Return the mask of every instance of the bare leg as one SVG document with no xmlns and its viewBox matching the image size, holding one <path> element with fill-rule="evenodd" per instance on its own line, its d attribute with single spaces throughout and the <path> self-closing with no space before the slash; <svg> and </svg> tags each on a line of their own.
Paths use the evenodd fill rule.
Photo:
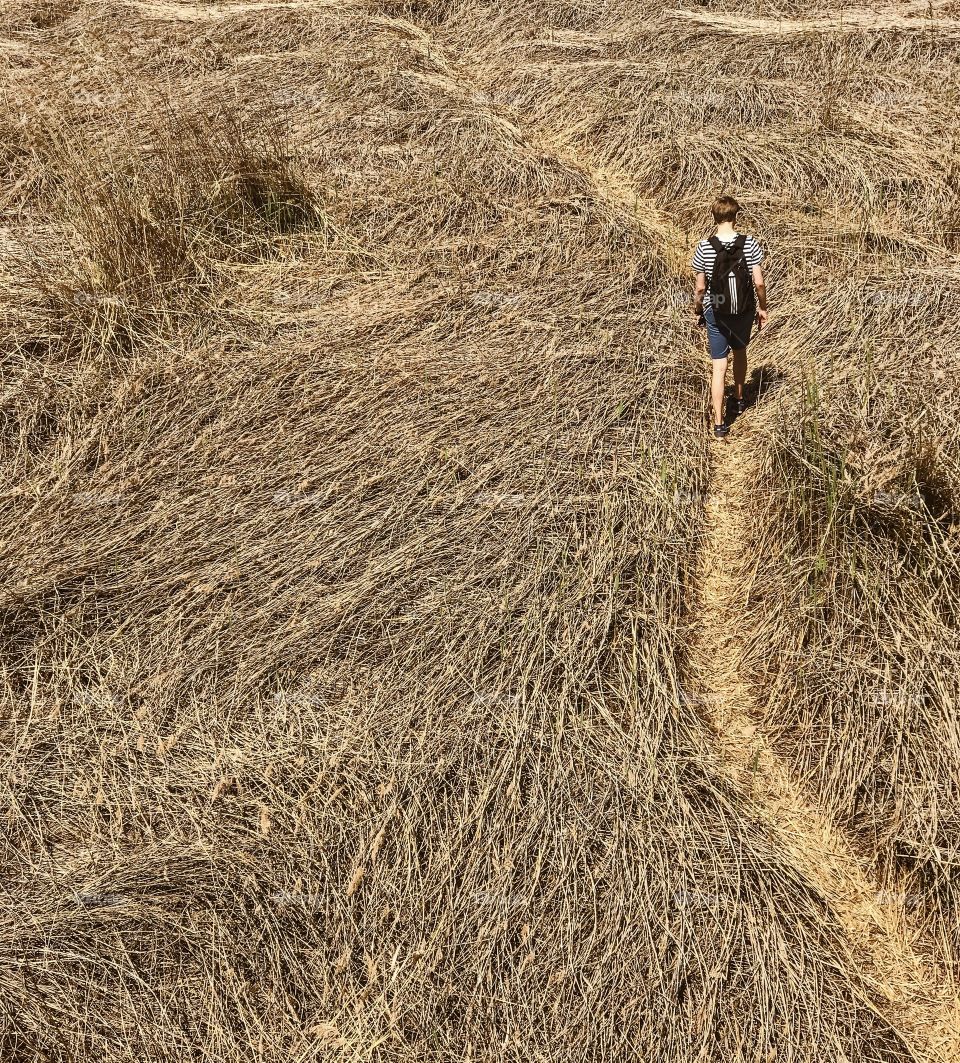
<svg viewBox="0 0 960 1063">
<path fill-rule="evenodd" d="M 733 372 L 736 389 L 736 397 L 740 400 L 743 396 L 743 387 L 745 382 L 747 369 L 747 353 L 746 348 L 733 350 Z"/>
<path fill-rule="evenodd" d="M 723 402 L 728 358 L 712 358 L 712 400 L 716 425 L 723 423 Z"/>
</svg>

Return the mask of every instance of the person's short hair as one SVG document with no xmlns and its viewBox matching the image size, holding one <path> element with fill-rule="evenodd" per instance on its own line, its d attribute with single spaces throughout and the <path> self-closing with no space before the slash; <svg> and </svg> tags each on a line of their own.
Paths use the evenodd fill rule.
<svg viewBox="0 0 960 1063">
<path fill-rule="evenodd" d="M 712 204 L 712 212 L 715 223 L 728 222 L 734 222 L 740 209 L 740 205 L 736 199 L 728 195 L 720 195 Z"/>
</svg>

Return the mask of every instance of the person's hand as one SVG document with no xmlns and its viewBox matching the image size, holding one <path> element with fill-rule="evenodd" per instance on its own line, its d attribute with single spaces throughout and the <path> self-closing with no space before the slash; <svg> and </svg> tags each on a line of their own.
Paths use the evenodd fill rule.
<svg viewBox="0 0 960 1063">
<path fill-rule="evenodd" d="M 698 306 L 694 304 L 692 307 L 692 312 L 694 320 L 697 325 L 702 325 L 704 322 L 704 313 L 703 306 Z"/>
<path fill-rule="evenodd" d="M 768 311 L 765 309 L 757 309 L 757 319 L 758 329 L 762 329 L 766 325 L 768 318 Z"/>
</svg>

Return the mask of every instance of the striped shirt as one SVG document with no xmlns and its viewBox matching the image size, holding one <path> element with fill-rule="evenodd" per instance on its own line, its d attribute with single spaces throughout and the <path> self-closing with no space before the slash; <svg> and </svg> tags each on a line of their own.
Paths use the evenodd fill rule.
<svg viewBox="0 0 960 1063">
<path fill-rule="evenodd" d="M 692 262 L 692 267 L 695 273 L 703 272 L 706 276 L 708 291 L 712 272 L 716 258 L 716 252 L 708 240 L 702 240 L 697 243 Z M 762 262 L 764 256 L 761 247 L 754 238 L 748 235 L 745 240 L 744 251 L 744 257 L 748 266 L 751 270 Z M 722 241 L 727 247 L 736 239 L 739 234 L 735 233 L 730 238 Z"/>
</svg>

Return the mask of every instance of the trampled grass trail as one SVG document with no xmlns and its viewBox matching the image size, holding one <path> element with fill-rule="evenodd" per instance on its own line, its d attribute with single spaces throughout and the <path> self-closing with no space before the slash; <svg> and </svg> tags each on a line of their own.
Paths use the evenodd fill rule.
<svg viewBox="0 0 960 1063">
<path fill-rule="evenodd" d="M 925 959 L 921 933 L 911 923 L 908 898 L 882 889 L 871 875 L 868 861 L 857 852 L 850 839 L 794 780 L 789 766 L 767 741 L 752 693 L 741 674 L 740 649 L 751 633 L 743 626 L 749 589 L 739 578 L 747 525 L 745 510 L 751 461 L 757 450 L 749 443 L 753 422 L 766 416 L 763 406 L 748 409 L 726 439 L 712 449 L 710 481 L 704 504 L 705 546 L 700 559 L 696 624 L 691 659 L 697 703 L 703 706 L 715 733 L 720 760 L 735 781 L 753 797 L 755 807 L 781 850 L 819 891 L 845 927 L 852 963 L 880 1000 L 889 1001 L 883 1016 L 900 1029 L 920 1059 L 943 1063 L 960 1058 L 960 1000 L 945 975 Z"/>
</svg>

